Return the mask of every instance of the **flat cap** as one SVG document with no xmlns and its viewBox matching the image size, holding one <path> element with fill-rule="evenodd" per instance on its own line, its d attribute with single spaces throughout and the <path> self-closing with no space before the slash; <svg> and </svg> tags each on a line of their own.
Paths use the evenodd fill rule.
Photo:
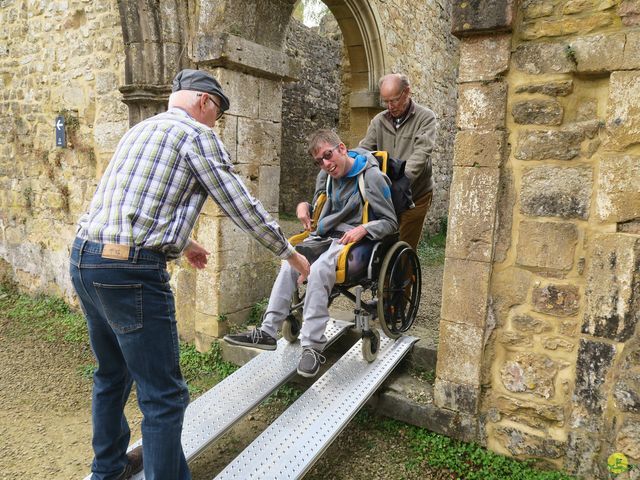
<svg viewBox="0 0 640 480">
<path fill-rule="evenodd" d="M 223 112 L 228 111 L 230 104 L 229 100 L 224 94 L 220 84 L 213 76 L 206 72 L 201 70 L 184 69 L 177 74 L 173 80 L 172 92 L 183 90 L 189 90 L 208 93 L 219 97 L 221 102 L 220 107 Z"/>
</svg>

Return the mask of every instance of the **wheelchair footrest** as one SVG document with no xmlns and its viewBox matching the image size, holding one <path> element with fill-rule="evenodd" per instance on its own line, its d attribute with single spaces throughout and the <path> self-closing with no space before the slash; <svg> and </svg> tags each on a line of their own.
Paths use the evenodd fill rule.
<svg viewBox="0 0 640 480">
<path fill-rule="evenodd" d="M 401 337 L 395 341 L 382 336 L 378 358 L 372 363 L 365 362 L 361 356 L 362 340 L 357 343 L 342 357 L 267 429 L 218 475 L 215 479 L 270 479 L 301 478 L 382 383 L 418 339 L 413 337 Z"/>
<path fill-rule="evenodd" d="M 280 339 L 276 350 L 263 352 L 191 403 L 186 410 L 183 424 L 182 439 L 183 448 L 187 461 L 191 461 L 209 445 L 216 440 L 239 420 L 289 379 L 295 375 L 298 361 L 302 352 L 300 342 L 290 343 L 284 339 Z M 353 323 L 331 319 L 325 332 L 328 346 L 336 340 L 346 331 L 353 327 Z M 142 472 L 133 476 L 132 480 L 139 480 L 145 478 Z M 140 445 L 143 441 L 139 440 L 129 447 L 129 451 Z"/>
</svg>

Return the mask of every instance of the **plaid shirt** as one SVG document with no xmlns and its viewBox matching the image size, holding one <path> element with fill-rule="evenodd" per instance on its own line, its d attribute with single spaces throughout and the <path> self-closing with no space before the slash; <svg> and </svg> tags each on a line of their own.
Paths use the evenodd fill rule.
<svg viewBox="0 0 640 480">
<path fill-rule="evenodd" d="M 178 257 L 188 243 L 190 234 L 208 194 L 239 228 L 250 234 L 264 246 L 282 258 L 287 258 L 293 251 L 276 221 L 268 214 L 259 201 L 253 198 L 234 170 L 226 149 L 214 131 L 193 119 L 183 109 L 171 108 L 166 112 L 141 122 L 129 130 L 122 138 L 99 184 L 88 211 L 79 221 L 78 237 L 92 241 L 143 247 L 163 251 L 169 259 Z"/>
</svg>

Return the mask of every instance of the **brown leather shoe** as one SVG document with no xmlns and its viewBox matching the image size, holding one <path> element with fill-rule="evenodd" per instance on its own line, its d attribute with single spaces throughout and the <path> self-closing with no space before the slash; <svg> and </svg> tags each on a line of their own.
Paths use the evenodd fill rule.
<svg viewBox="0 0 640 480">
<path fill-rule="evenodd" d="M 134 475 L 140 472 L 143 468 L 143 455 L 142 446 L 139 446 L 127 453 L 128 464 L 126 466 L 124 470 L 115 480 L 128 480 Z"/>
<path fill-rule="evenodd" d="M 143 449 L 142 444 L 134 449 L 128 452 L 127 453 L 128 464 L 131 468 L 131 476 L 143 470 Z"/>
</svg>

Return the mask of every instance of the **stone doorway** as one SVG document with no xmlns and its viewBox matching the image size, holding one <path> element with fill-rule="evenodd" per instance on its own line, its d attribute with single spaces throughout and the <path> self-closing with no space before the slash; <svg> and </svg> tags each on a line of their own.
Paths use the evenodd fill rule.
<svg viewBox="0 0 640 480">
<path fill-rule="evenodd" d="M 139 1 L 125 0 L 119 4 L 123 27 L 126 56 L 126 84 L 121 90 L 130 109 L 130 118 L 133 123 L 162 109 L 173 72 L 185 67 L 205 68 L 215 74 L 233 100 L 230 110 L 218 127 L 221 137 L 250 189 L 273 215 L 281 209 L 280 187 L 285 182 L 283 173 L 290 158 L 285 158 L 285 119 L 282 114 L 289 90 L 295 96 L 295 85 L 304 69 L 293 55 L 288 55 L 287 43 L 292 13 L 296 5 L 295 0 L 239 1 L 163 2 L 157 7 L 140 8 Z M 214 256 L 204 273 L 176 266 L 173 273 L 173 284 L 177 293 L 179 321 L 182 335 L 204 350 L 231 325 L 244 322 L 256 301 L 268 296 L 278 264 L 262 247 L 255 245 L 224 216 L 213 203 L 207 203 L 195 232 L 197 239 L 210 246 Z M 326 0 L 325 4 L 333 17 L 342 38 L 339 113 L 332 121 L 348 145 L 355 145 L 363 136 L 370 120 L 380 109 L 376 80 L 387 71 L 406 71 L 416 79 L 421 70 L 398 54 L 390 64 L 382 28 L 383 22 L 396 24 L 410 12 L 396 12 L 389 6 L 383 11 L 384 21 L 376 8 L 384 7 L 365 0 Z M 455 98 L 455 71 L 448 69 L 448 79 L 424 83 L 423 94 L 442 104 L 434 109 L 445 126 L 436 156 L 445 160 L 434 169 L 443 192 L 433 203 L 440 204 L 440 216 L 445 212 L 452 148 L 452 117 L 445 101 L 436 98 Z M 443 48 L 455 51 L 451 41 Z M 442 10 L 439 15 L 446 19 L 447 12 Z M 436 91 L 444 87 L 445 96 Z M 442 62 L 432 64 L 434 71 Z M 443 32 L 449 30 L 443 21 Z"/>
</svg>

